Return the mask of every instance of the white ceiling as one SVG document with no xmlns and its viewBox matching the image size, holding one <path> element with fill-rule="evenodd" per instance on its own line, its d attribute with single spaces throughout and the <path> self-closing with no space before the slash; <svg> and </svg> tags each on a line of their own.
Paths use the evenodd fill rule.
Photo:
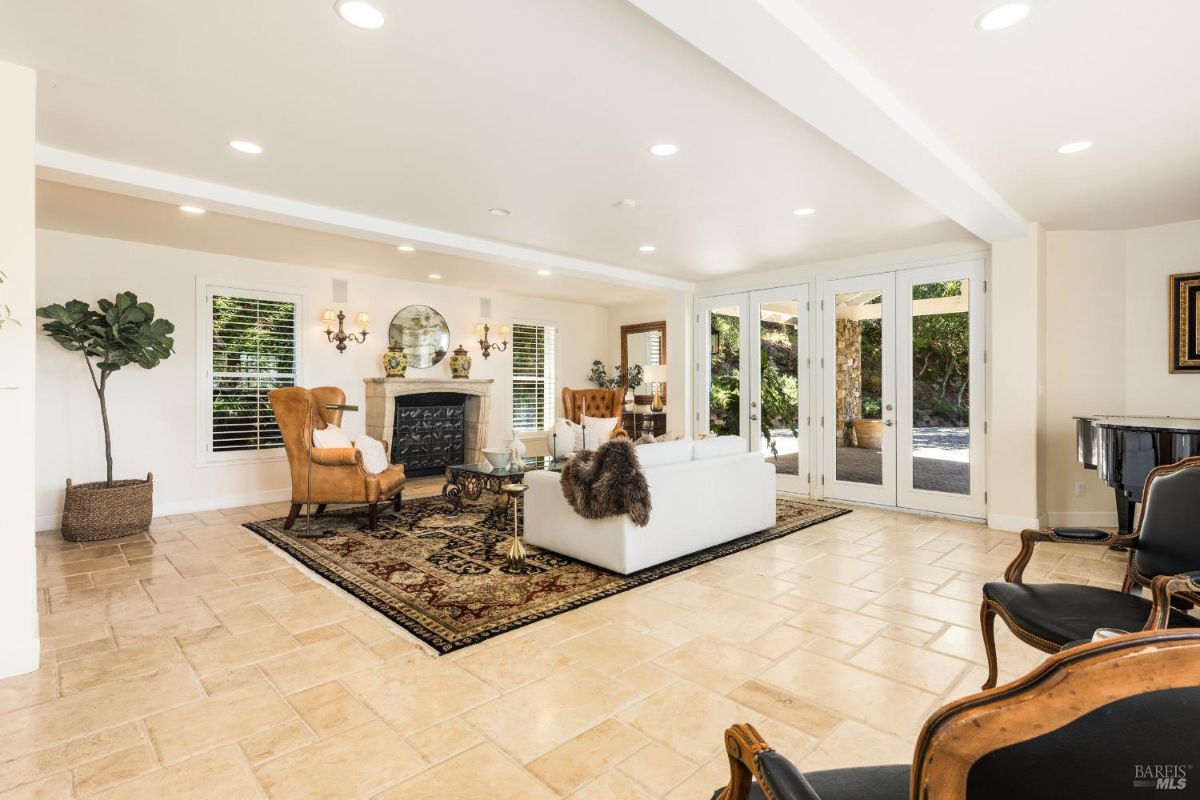
<svg viewBox="0 0 1200 800">
<path fill-rule="evenodd" d="M 355 30 L 335 17 L 332 0 L 210 0 L 203 2 L 37 0 L 0 3 L 0 58 L 39 69 L 39 143 L 64 150 L 321 205 L 688 279 L 697 279 L 932 243 L 964 235 L 959 226 L 749 86 L 623 0 L 438 0 L 377 0 L 389 18 L 382 31 Z M 261 157 L 240 156 L 224 144 L 233 137 L 255 140 L 267 149 Z M 660 140 L 678 143 L 680 155 L 656 160 L 646 149 Z M 612 207 L 621 197 L 638 200 L 632 211 Z M 817 207 L 812 217 L 794 217 L 793 208 Z M 494 206 L 513 209 L 509 218 L 488 215 Z M 659 248 L 651 256 L 637 252 L 647 242 Z"/>
<path fill-rule="evenodd" d="M 998 0 L 801 0 L 801 5 L 863 65 L 1025 217 L 1058 229 L 1105 229 L 1134 227 L 1200 218 L 1200 49 L 1200 4 L 1192 0 L 1030 0 L 1031 12 L 1023 22 L 1002 31 L 983 34 L 973 24 L 980 13 L 998 4 Z M 1059 144 L 1092 139 L 1094 148 L 1070 157 L 1057 154 Z"/>
<path fill-rule="evenodd" d="M 374 274 L 430 284 L 429 273 L 441 275 L 439 283 L 482 291 L 501 292 L 600 305 L 638 302 L 661 296 L 656 292 L 571 276 L 565 281 L 561 275 L 536 276 L 524 268 L 426 251 L 400 252 L 392 245 L 212 212 L 199 216 L 181 213 L 175 205 L 42 180 L 37 183 L 37 223 L 42 228 L 297 265 Z"/>
</svg>

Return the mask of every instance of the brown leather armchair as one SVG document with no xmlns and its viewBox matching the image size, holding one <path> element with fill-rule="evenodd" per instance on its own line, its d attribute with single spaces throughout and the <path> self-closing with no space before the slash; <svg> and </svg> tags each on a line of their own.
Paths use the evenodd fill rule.
<svg viewBox="0 0 1200 800">
<path fill-rule="evenodd" d="M 598 418 L 617 418 L 618 422 L 610 437 L 614 439 L 623 436 L 629 436 L 622 426 L 624 399 L 624 389 L 577 389 L 563 388 L 562 393 L 563 406 L 565 418 L 579 424 L 583 415 Z"/>
<path fill-rule="evenodd" d="M 309 479 L 309 448 L 313 442 L 312 430 L 341 424 L 342 411 L 326 408 L 327 404 L 341 405 L 345 403 L 345 392 L 335 387 L 322 387 L 311 389 L 290 387 L 271 391 L 268 396 L 281 433 L 290 467 L 292 487 L 292 503 L 283 529 L 291 529 L 304 503 L 318 503 L 318 515 L 328 503 L 347 504 L 367 503 L 369 507 L 369 527 L 373 532 L 377 527 L 377 503 L 394 499 L 396 510 L 400 508 L 405 480 L 403 465 L 391 465 L 382 473 L 375 475 L 364 470 L 361 454 L 354 448 L 312 448 L 311 498 L 308 493 Z M 385 452 L 389 446 L 384 442 Z"/>
</svg>

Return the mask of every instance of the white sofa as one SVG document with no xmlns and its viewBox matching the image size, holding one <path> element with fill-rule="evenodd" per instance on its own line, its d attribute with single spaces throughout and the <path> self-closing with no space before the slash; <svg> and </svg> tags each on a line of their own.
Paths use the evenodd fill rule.
<svg viewBox="0 0 1200 800">
<path fill-rule="evenodd" d="M 524 499 L 524 537 L 530 544 L 623 574 L 627 574 L 772 527 L 776 523 L 775 470 L 759 453 L 748 452 L 747 442 L 739 436 L 728 436 L 696 441 L 688 440 L 641 445 L 636 449 L 651 493 L 652 509 L 648 526 L 640 529 L 625 515 L 593 520 L 580 517 L 562 496 L 559 472 L 533 471 L 524 478 L 529 487 Z"/>
</svg>

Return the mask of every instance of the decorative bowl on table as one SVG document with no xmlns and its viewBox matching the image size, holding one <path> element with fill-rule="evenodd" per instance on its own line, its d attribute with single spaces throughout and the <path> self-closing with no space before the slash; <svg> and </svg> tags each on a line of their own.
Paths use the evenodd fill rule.
<svg viewBox="0 0 1200 800">
<path fill-rule="evenodd" d="M 508 465 L 511 458 L 511 451 L 506 448 L 483 448 L 482 452 L 485 458 L 491 465 L 495 469 L 501 469 Z"/>
</svg>

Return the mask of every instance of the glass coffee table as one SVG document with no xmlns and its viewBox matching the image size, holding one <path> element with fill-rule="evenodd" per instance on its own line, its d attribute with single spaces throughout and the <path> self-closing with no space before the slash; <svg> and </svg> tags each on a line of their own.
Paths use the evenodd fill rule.
<svg viewBox="0 0 1200 800">
<path fill-rule="evenodd" d="M 446 467 L 446 480 L 441 494 L 451 505 L 453 515 L 463 512 L 464 501 L 476 501 L 486 492 L 496 495 L 496 506 L 500 513 L 501 526 L 506 528 L 510 498 L 503 487 L 516 483 L 522 483 L 525 473 L 537 470 L 561 471 L 566 459 L 555 459 L 548 456 L 538 456 L 522 459 L 520 467 L 508 466 L 497 468 L 487 462 L 455 465 Z"/>
</svg>

